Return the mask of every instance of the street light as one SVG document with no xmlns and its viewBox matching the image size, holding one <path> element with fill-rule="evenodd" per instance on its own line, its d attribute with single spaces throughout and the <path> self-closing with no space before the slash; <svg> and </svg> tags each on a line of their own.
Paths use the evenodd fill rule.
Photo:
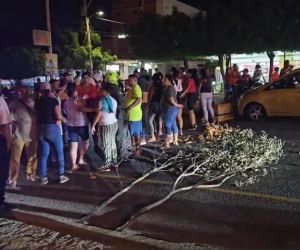
<svg viewBox="0 0 300 250">
<path fill-rule="evenodd" d="M 96 15 L 102 17 L 100 16 L 104 16 L 104 12 L 103 11 L 100 11 L 96 12 Z"/>
<path fill-rule="evenodd" d="M 92 74 L 93 69 L 92 52 L 91 36 L 90 25 L 90 18 L 94 17 L 92 16 L 96 16 L 100 17 L 104 15 L 104 13 L 103 11 L 99 11 L 94 14 L 90 16 L 85 15 L 86 30 L 87 36 L 88 50 L 89 58 L 90 70 Z"/>
<path fill-rule="evenodd" d="M 119 34 L 117 35 L 118 39 L 126 39 L 128 35 L 126 34 Z"/>
</svg>

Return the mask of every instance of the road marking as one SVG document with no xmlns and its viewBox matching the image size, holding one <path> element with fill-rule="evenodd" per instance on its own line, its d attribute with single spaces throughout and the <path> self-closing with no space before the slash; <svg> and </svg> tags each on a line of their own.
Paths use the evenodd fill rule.
<svg viewBox="0 0 300 250">
<path fill-rule="evenodd" d="M 245 196 L 251 198 L 255 198 L 263 200 L 269 200 L 277 202 L 283 202 L 296 203 L 296 204 L 300 203 L 300 198 L 296 198 L 283 196 L 271 195 L 260 193 L 242 191 L 229 189 L 219 188 L 211 188 L 199 187 L 198 190 L 204 190 L 209 192 L 222 193 L 230 195 L 241 196 Z M 125 180 L 131 182 L 135 180 L 136 180 L 136 178 L 123 176 L 114 176 L 106 174 L 82 172 L 77 172 L 76 175 L 85 175 L 94 176 L 99 178 L 117 180 Z M 158 184 L 172 186 L 173 184 L 172 182 L 160 180 L 150 179 L 146 179 L 142 181 L 141 182 L 141 183 L 152 184 Z M 10 189 L 7 190 L 10 191 Z"/>
<path fill-rule="evenodd" d="M 215 192 L 230 194 L 240 196 L 247 196 L 253 198 L 258 198 L 264 200 L 282 201 L 292 203 L 300 203 L 300 199 L 298 198 L 289 197 L 283 196 L 270 195 L 261 193 L 249 192 L 233 190 L 228 189 L 216 188 L 198 188 L 200 189 L 204 189 L 208 191 Z"/>
<path fill-rule="evenodd" d="M 239 196 L 246 196 L 252 198 L 257 198 L 263 200 L 270 200 L 278 202 L 279 201 L 293 203 L 300 203 L 300 198 L 296 198 L 283 196 L 271 195 L 260 193 L 241 191 L 228 189 L 218 188 L 210 188 L 200 187 L 199 189 L 205 190 L 211 192 L 222 193 Z M 131 181 L 133 181 L 137 179 L 135 178 L 123 176 L 118 177 L 118 176 L 105 175 L 99 174 L 97 172 L 96 176 L 109 179 L 117 179 L 115 180 L 121 179 Z M 141 183 L 154 184 L 159 184 L 172 186 L 174 184 L 172 183 L 167 181 L 151 179 L 146 179 L 141 182 Z"/>
</svg>

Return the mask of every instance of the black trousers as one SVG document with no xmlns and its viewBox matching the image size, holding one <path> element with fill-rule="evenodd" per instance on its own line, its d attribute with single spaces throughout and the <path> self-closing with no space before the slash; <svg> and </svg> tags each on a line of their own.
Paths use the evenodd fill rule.
<svg viewBox="0 0 300 250">
<path fill-rule="evenodd" d="M 6 182 L 8 178 L 9 170 L 9 155 L 7 151 L 7 147 L 6 140 L 1 134 L 0 136 L 0 204 L 1 206 L 5 199 L 4 196 L 4 194 Z"/>
</svg>

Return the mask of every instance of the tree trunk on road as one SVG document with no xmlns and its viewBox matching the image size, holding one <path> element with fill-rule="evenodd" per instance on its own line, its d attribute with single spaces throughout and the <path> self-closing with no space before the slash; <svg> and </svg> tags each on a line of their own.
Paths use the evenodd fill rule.
<svg viewBox="0 0 300 250">
<path fill-rule="evenodd" d="M 187 59 L 183 59 L 184 66 L 185 70 L 188 70 L 189 66 L 188 65 L 188 60 Z"/>
<path fill-rule="evenodd" d="M 218 60 L 218 62 L 220 69 L 223 81 L 224 84 L 225 82 L 225 78 L 227 77 L 225 77 L 224 62 L 224 56 L 225 55 L 222 54 L 218 55 L 219 62 Z"/>
<path fill-rule="evenodd" d="M 270 82 L 272 76 L 273 70 L 274 61 L 275 53 L 273 51 L 269 51 L 268 53 L 267 51 L 267 54 L 270 60 L 269 69 L 269 77 L 268 82 Z"/>
</svg>

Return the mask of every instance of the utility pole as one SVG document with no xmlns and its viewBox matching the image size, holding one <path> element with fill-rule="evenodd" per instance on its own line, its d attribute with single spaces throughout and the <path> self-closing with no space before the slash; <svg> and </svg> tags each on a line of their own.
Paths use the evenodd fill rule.
<svg viewBox="0 0 300 250">
<path fill-rule="evenodd" d="M 46 22 L 47 30 L 49 33 L 49 43 L 48 50 L 49 54 L 52 54 L 53 50 L 52 52 L 52 43 L 51 30 L 50 13 L 50 7 L 49 0 L 45 0 L 46 14 Z"/>
<path fill-rule="evenodd" d="M 87 42 L 88 50 L 89 60 L 90 70 L 92 74 L 93 69 L 92 52 L 91 36 L 90 27 L 90 20 L 88 16 L 88 9 L 90 6 L 93 0 L 89 0 L 88 4 L 87 1 L 88 0 L 83 0 L 83 8 L 82 12 L 84 17 L 85 17 L 86 30 Z"/>
</svg>

